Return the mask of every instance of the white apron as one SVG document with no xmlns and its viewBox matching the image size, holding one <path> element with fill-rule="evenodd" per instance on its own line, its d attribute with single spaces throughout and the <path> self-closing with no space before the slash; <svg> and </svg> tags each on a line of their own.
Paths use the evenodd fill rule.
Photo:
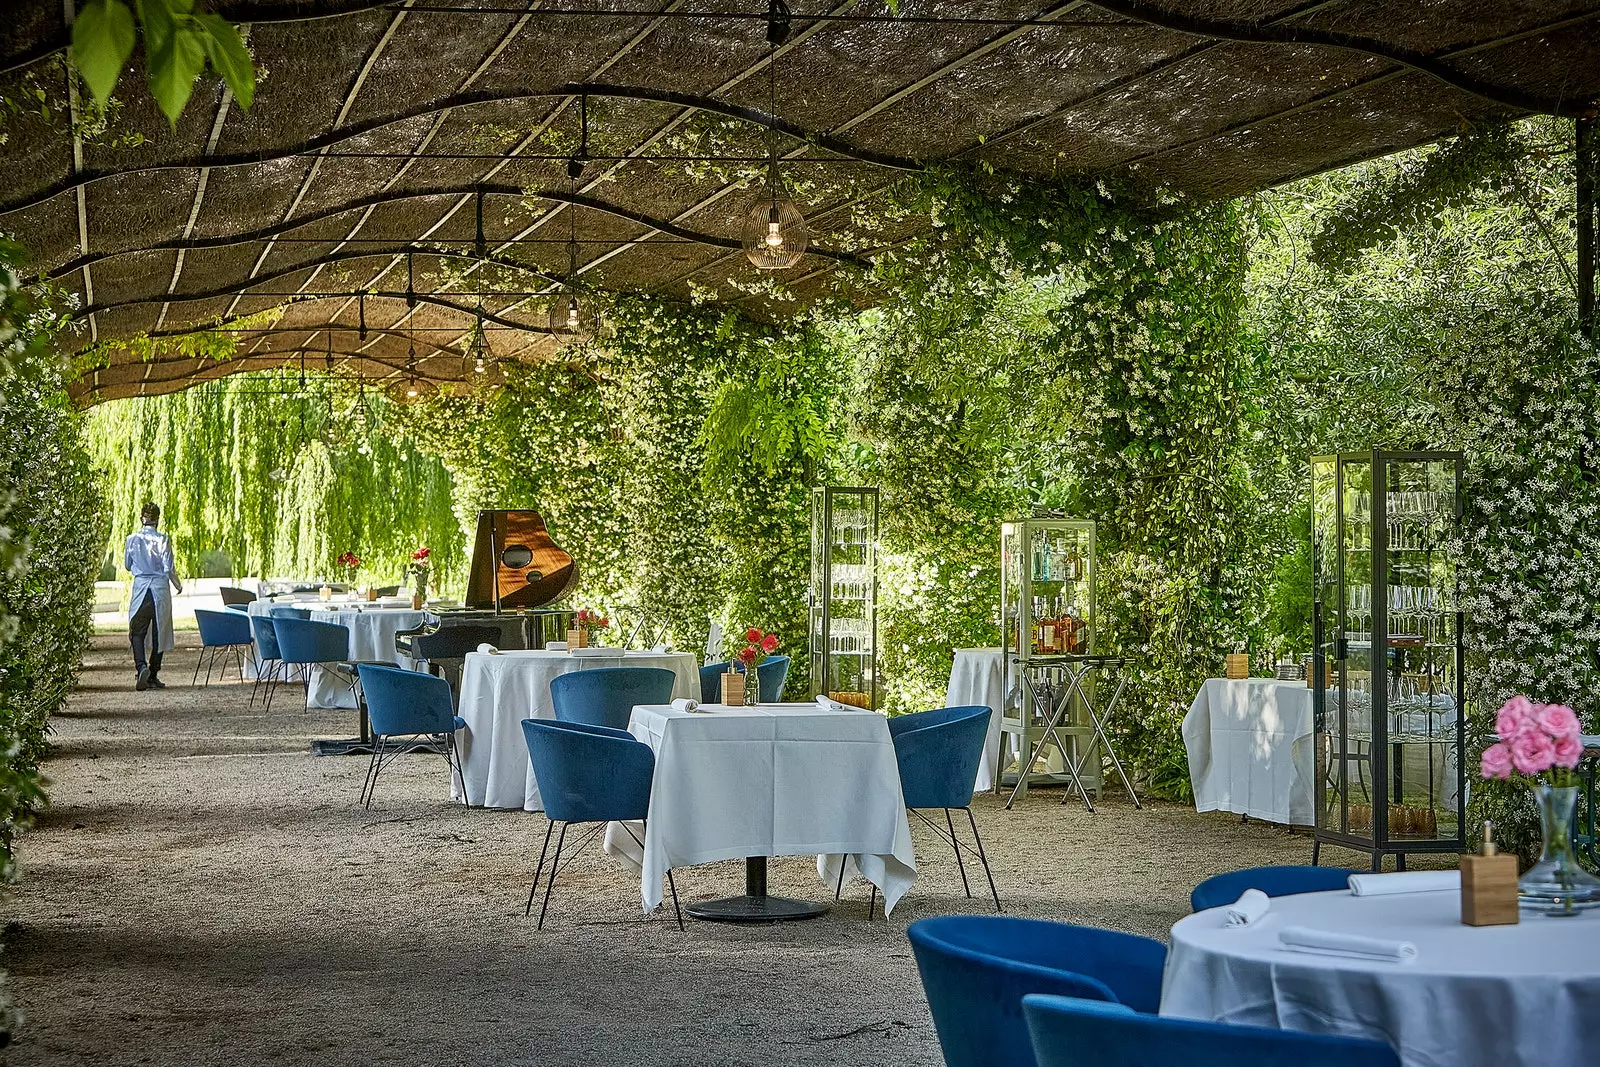
<svg viewBox="0 0 1600 1067">
<path fill-rule="evenodd" d="M 172 601 L 170 581 L 168 575 L 139 575 L 133 577 L 129 611 L 130 624 L 146 596 L 154 597 L 154 616 L 159 645 L 146 651 L 164 653 L 174 650 L 175 642 L 172 620 Z"/>
</svg>

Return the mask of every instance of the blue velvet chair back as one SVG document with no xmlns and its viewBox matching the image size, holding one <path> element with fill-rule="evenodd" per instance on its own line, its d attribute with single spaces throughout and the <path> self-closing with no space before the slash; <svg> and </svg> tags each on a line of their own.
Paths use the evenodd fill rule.
<svg viewBox="0 0 1600 1067">
<path fill-rule="evenodd" d="M 620 667 L 573 671 L 557 676 L 550 683 L 552 702 L 556 719 L 563 722 L 577 722 L 623 730 L 627 727 L 633 706 L 670 703 L 676 678 L 674 672 L 663 668 Z"/>
<path fill-rule="evenodd" d="M 267 660 L 279 660 L 281 655 L 278 645 L 273 617 L 259 615 L 248 616 L 261 659 Z"/>
<path fill-rule="evenodd" d="M 1157 1011 L 1166 950 L 1161 943 L 1135 935 L 1050 921 L 1002 916 L 946 916 L 914 921 L 907 929 L 947 1067 L 1033 1067 L 1032 1045 L 1022 1015 L 1021 999 L 1027 993 L 1045 993 L 1122 1003 L 1138 1011 Z"/>
<path fill-rule="evenodd" d="M 195 609 L 195 615 L 203 647 L 223 647 L 247 644 L 251 641 L 252 635 L 249 617 L 236 612 Z"/>
<path fill-rule="evenodd" d="M 275 618 L 282 617 L 310 620 L 310 610 L 285 604 L 283 605 L 271 605 L 267 610 L 268 615 Z"/>
<path fill-rule="evenodd" d="M 527 719 L 521 721 L 529 756 L 547 817 L 553 821 L 579 822 L 637 820 L 647 818 L 654 765 L 653 750 L 624 731 L 582 723 Z"/>
<path fill-rule="evenodd" d="M 219 590 L 221 599 L 225 607 L 229 607 L 237 605 L 247 605 L 258 599 L 257 593 L 239 587 L 221 586 Z"/>
<path fill-rule="evenodd" d="M 1365 1039 L 1138 1014 L 1120 1005 L 1061 996 L 1030 995 L 1023 998 L 1022 1007 L 1031 1036 L 1038 1067 L 1144 1067 L 1151 1065 L 1182 1065 L 1192 1067 L 1399 1067 L 1399 1058 L 1387 1044 Z"/>
<path fill-rule="evenodd" d="M 1191 908 L 1196 912 L 1234 903 L 1246 889 L 1256 888 L 1270 897 L 1343 889 L 1347 888 L 1350 871 L 1340 868 L 1286 865 L 1252 868 L 1215 875 L 1198 884 L 1191 893 Z"/>
<path fill-rule="evenodd" d="M 286 663 L 303 664 L 336 663 L 349 659 L 349 632 L 347 626 L 274 615 L 272 619 L 280 652 L 279 659 Z"/>
<path fill-rule="evenodd" d="M 961 706 L 891 717 L 889 723 L 900 774 L 905 805 L 912 808 L 947 808 L 967 806 L 970 802 L 989 727 L 991 712 L 987 706 Z"/>
<path fill-rule="evenodd" d="M 444 678 L 402 668 L 362 663 L 356 665 L 372 731 L 379 735 L 442 734 L 454 731 L 455 723 L 450 686 Z"/>
<path fill-rule="evenodd" d="M 711 704 L 720 702 L 721 697 L 720 682 L 720 676 L 728 671 L 731 661 L 723 661 L 718 663 L 706 664 L 699 668 L 701 695 L 700 699 L 702 703 Z"/>
</svg>

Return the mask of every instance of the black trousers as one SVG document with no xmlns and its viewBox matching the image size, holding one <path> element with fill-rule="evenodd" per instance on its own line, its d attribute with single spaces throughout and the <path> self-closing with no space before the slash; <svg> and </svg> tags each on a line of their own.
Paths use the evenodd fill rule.
<svg viewBox="0 0 1600 1067">
<path fill-rule="evenodd" d="M 155 595 L 147 593 L 142 602 L 130 618 L 129 632 L 135 669 L 142 672 L 146 669 L 146 644 L 148 635 L 150 647 L 157 650 L 150 653 L 148 663 L 151 677 L 155 677 L 161 668 L 163 653 L 159 651 L 161 640 L 156 612 Z"/>
</svg>

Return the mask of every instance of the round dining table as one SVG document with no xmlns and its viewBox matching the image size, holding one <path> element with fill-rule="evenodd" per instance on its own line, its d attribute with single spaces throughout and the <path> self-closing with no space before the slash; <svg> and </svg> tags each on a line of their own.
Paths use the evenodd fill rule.
<svg viewBox="0 0 1600 1067">
<path fill-rule="evenodd" d="M 1600 1018 L 1600 912 L 1557 918 L 1525 915 L 1516 925 L 1473 927 L 1460 922 L 1460 891 L 1452 890 L 1359 897 L 1346 890 L 1276 897 L 1263 918 L 1247 926 L 1227 926 L 1223 907 L 1188 915 L 1173 926 L 1160 1009 L 1163 1015 L 1383 1040 L 1395 1049 L 1406 1067 L 1509 1067 L 1600 1062 L 1595 1024 Z M 1284 947 L 1279 933 L 1290 926 L 1414 945 L 1415 958 L 1398 961 L 1313 953 Z"/>
<path fill-rule="evenodd" d="M 692 653 L 591 648 L 571 651 L 541 650 L 516 650 L 470 653 L 465 657 L 457 712 L 468 726 L 456 736 L 461 769 L 460 785 L 452 775 L 452 795 L 459 800 L 463 784 L 467 804 L 476 807 L 544 810 L 533 771 L 520 721 L 529 718 L 555 718 L 549 683 L 560 674 L 579 670 L 615 667 L 655 667 L 671 670 L 675 675 L 672 698 L 700 698 L 699 663 Z"/>
</svg>

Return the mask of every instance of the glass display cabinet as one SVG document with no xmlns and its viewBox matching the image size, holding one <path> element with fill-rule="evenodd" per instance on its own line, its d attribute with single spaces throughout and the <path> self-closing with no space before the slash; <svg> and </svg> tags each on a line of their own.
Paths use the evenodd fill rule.
<svg viewBox="0 0 1600 1067">
<path fill-rule="evenodd" d="M 825 695 L 844 704 L 876 710 L 879 700 L 876 654 L 876 583 L 879 495 L 876 488 L 852 487 L 824 487 L 813 490 L 811 520 L 811 559 L 808 631 L 813 696 Z"/>
<path fill-rule="evenodd" d="M 1313 562 L 1313 653 L 1310 683 L 1313 690 L 1316 759 L 1314 864 L 1325 841 L 1367 853 L 1376 871 L 1387 854 L 1403 869 L 1407 852 L 1461 852 L 1464 848 L 1465 783 L 1461 615 L 1457 607 L 1454 565 L 1443 544 L 1461 515 L 1462 454 L 1455 452 L 1375 451 L 1314 458 L 1311 463 Z"/>
<path fill-rule="evenodd" d="M 1099 795 L 1102 783 L 1096 727 L 1084 703 L 1094 699 L 1092 677 L 1079 679 L 1070 667 L 1095 653 L 1095 522 L 1086 520 L 1038 517 L 1004 523 L 1001 528 L 1001 583 L 1002 691 L 1008 695 L 1001 719 L 1002 741 L 1020 755 L 1012 800 L 1035 784 L 1073 784 Z M 1047 729 L 1054 703 L 1069 702 L 1056 729 Z M 1000 767 L 1009 763 L 1002 751 Z"/>
</svg>

